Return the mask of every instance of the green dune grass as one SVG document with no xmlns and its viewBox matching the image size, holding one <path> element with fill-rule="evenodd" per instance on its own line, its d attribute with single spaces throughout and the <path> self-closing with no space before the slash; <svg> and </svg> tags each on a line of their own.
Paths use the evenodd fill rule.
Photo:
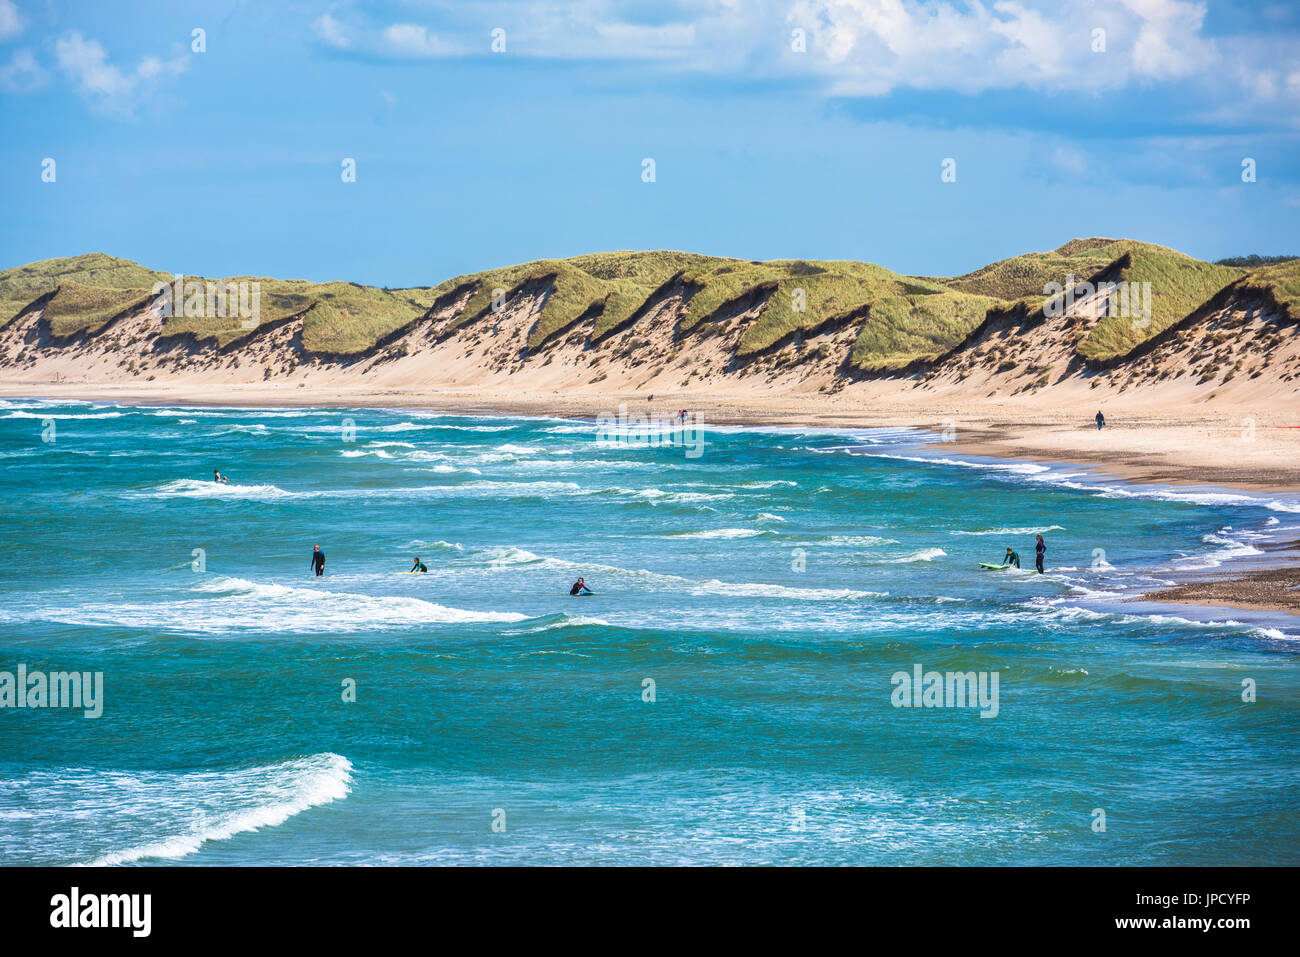
<svg viewBox="0 0 1300 957">
<path fill-rule="evenodd" d="M 151 288 L 122 288 L 85 284 L 64 279 L 60 283 L 55 294 L 45 308 L 45 316 L 53 333 L 61 337 L 84 331 L 95 331 L 111 319 L 131 307 L 149 301 Z"/>
<path fill-rule="evenodd" d="M 1102 238 L 1074 239 L 1052 251 L 1029 253 L 994 262 L 970 273 L 942 281 L 955 290 L 999 299 L 1016 301 L 1025 300 L 1037 309 L 1044 297 L 1044 287 L 1049 283 L 1063 283 L 1066 276 L 1071 275 L 1081 281 L 1096 273 L 1122 255 L 1122 251 L 1115 251 L 1120 241 Z"/>
<path fill-rule="evenodd" d="M 0 323 L 7 322 L 34 301 L 55 290 L 64 282 L 112 290 L 143 290 L 142 299 L 156 283 L 172 279 L 168 274 L 154 271 L 133 262 L 99 253 L 92 253 L 74 257 L 45 260 L 0 271 Z M 65 303 L 60 335 L 79 329 L 78 308 L 85 308 L 88 314 L 86 325 L 94 321 L 103 305 L 87 293 L 71 293 Z"/>
<path fill-rule="evenodd" d="M 1270 292 L 1277 301 L 1287 309 L 1289 316 L 1293 319 L 1300 319 L 1300 258 L 1253 270 L 1243 279 L 1242 285 L 1247 288 Z"/>
<path fill-rule="evenodd" d="M 1122 241 L 1107 247 L 1108 251 L 1130 255 L 1130 264 L 1121 271 L 1121 278 L 1130 284 L 1150 283 L 1151 313 L 1149 324 L 1142 316 L 1106 316 L 1099 319 L 1077 347 L 1079 353 L 1089 359 L 1107 359 L 1127 353 L 1142 342 L 1183 318 L 1226 286 L 1242 276 L 1241 269 L 1216 265 L 1197 260 L 1171 249 L 1144 243 Z"/>
<path fill-rule="evenodd" d="M 445 296 L 466 299 L 444 331 L 452 332 L 488 313 L 497 294 L 509 301 L 527 287 L 545 296 L 528 336 L 528 349 L 538 350 L 583 319 L 582 332 L 596 341 L 623 327 L 661 287 L 678 276 L 689 299 L 679 330 L 687 334 L 743 308 L 757 311 L 741 332 L 736 354 L 753 357 L 799 336 L 840 329 L 839 320 L 859 327 L 848 362 L 863 372 L 895 369 L 951 349 L 991 311 L 1022 301 L 1035 310 L 1043 304 L 1046 284 L 1088 279 L 1128 254 L 1124 280 L 1152 283 L 1153 322 L 1144 328 L 1123 317 L 1104 317 L 1079 341 L 1079 351 L 1092 359 L 1118 355 L 1181 318 L 1242 274 L 1244 270 L 1201 262 L 1170 249 L 1132 241 L 1096 238 L 1073 240 L 1051 251 L 1008 258 L 951 279 L 905 276 L 871 263 L 787 260 L 757 262 L 668 250 L 597 253 L 556 260 L 541 260 L 455 277 L 433 286 L 389 290 L 352 283 L 236 277 L 212 282 L 259 282 L 261 324 L 303 315 L 303 346 L 317 353 L 351 355 L 365 352 L 378 341 L 418 319 Z M 155 283 L 172 281 L 173 276 L 100 253 L 34 263 L 0 272 L 0 315 L 6 320 L 43 295 L 56 292 L 46 313 L 57 335 L 95 329 L 126 308 L 146 299 Z M 170 317 L 164 325 L 169 334 L 191 333 L 226 345 L 250 334 L 231 303 L 227 317 Z M 1246 281 L 1266 285 L 1294 309 L 1300 296 L 1299 264 L 1291 261 L 1254 270 Z"/>
</svg>

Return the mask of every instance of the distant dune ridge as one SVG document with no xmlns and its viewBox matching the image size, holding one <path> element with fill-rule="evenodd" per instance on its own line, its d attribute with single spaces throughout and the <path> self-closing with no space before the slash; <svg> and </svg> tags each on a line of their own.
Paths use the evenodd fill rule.
<svg viewBox="0 0 1300 957">
<path fill-rule="evenodd" d="M 1245 268 L 1209 264 L 1166 248 L 1129 240 L 1087 239 L 1001 261 L 953 279 L 907 276 L 867 263 L 820 261 L 755 262 L 676 252 L 614 252 L 535 262 L 453 278 L 432 287 L 398 289 L 249 277 L 215 280 L 187 276 L 175 297 L 175 276 L 99 253 L 35 263 L 0 272 L 0 374 L 7 383 L 44 383 L 54 378 L 104 384 L 155 381 L 202 384 L 277 382 L 431 389 L 512 388 L 561 391 L 831 394 L 869 384 L 958 396 L 1032 395 L 1042 390 L 1173 391 L 1198 401 L 1227 396 L 1237 401 L 1295 397 L 1300 388 L 1300 259 Z"/>
</svg>

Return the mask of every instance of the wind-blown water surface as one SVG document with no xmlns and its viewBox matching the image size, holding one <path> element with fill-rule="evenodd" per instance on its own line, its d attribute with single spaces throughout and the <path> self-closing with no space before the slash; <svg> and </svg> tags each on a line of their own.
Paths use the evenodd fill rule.
<svg viewBox="0 0 1300 957">
<path fill-rule="evenodd" d="M 1300 862 L 1300 678 L 1296 629 L 1253 621 L 1194 622 L 1191 613 L 1121 603 L 1141 588 L 1254 551 L 1260 536 L 1300 526 L 1300 504 L 1271 496 L 1128 489 L 1048 466 L 964 462 L 923 451 L 910 431 L 709 430 L 703 455 L 597 439 L 591 423 L 391 411 L 165 409 L 10 401 L 0 405 L 0 669 L 103 671 L 104 710 L 0 709 L 0 849 L 4 863 L 350 864 L 354 863 L 1273 864 Z M 998 672 L 999 711 L 893 707 L 891 675 L 924 670 Z M 1019 549 L 1026 572 L 980 572 L 1010 544 Z M 1048 575 L 1032 574 L 1034 532 L 1048 541 Z M 323 579 L 308 570 L 313 543 L 328 554 Z M 580 574 L 599 597 L 567 597 Z M 1258 701 L 1242 702 L 1245 678 L 1257 682 Z M 418 554 L 429 573 L 403 574 Z"/>
</svg>

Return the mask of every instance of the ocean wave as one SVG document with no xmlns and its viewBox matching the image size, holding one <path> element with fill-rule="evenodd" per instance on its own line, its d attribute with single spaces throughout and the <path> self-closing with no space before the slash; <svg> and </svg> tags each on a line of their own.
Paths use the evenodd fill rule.
<svg viewBox="0 0 1300 957">
<path fill-rule="evenodd" d="M 1027 475 L 1037 475 L 1051 471 L 1051 467 L 1034 463 L 1002 462 L 981 462 L 940 457 L 907 456 L 899 454 L 864 452 L 850 448 L 839 450 L 867 457 L 906 461 L 922 464 L 960 467 L 986 471 L 1005 472 Z"/>
<path fill-rule="evenodd" d="M 610 626 L 609 622 L 599 618 L 586 616 L 561 613 L 554 620 L 539 622 L 536 626 L 524 629 L 520 633 L 529 634 L 543 632 L 563 628 L 572 628 L 588 626 Z"/>
<path fill-rule="evenodd" d="M 889 593 L 842 588 L 838 589 L 797 587 L 760 583 L 730 583 L 717 580 L 710 580 L 693 584 L 689 590 L 695 595 L 701 594 L 740 597 L 781 598 L 801 600 L 823 600 L 840 601 L 887 597 Z"/>
<path fill-rule="evenodd" d="M 897 540 L 889 538 L 866 535 L 833 535 L 818 540 L 812 544 L 834 546 L 865 547 L 888 544 L 898 544 Z"/>
<path fill-rule="evenodd" d="M 405 549 L 428 549 L 432 548 L 441 550 L 456 551 L 464 551 L 463 546 L 458 543 L 453 543 L 442 540 L 427 541 L 423 540 L 413 540 L 406 543 Z"/>
<path fill-rule="evenodd" d="M 394 595 L 372 595 L 257 582 L 235 577 L 217 576 L 197 585 L 194 590 L 218 596 L 217 606 L 206 622 L 209 630 L 223 631 L 235 627 L 258 627 L 276 631 L 354 631 L 390 625 L 405 626 L 420 624 L 510 622 L 525 620 L 528 616 L 515 612 L 478 611 L 449 607 L 415 597 Z M 206 624 L 186 617 L 192 628 Z"/>
<path fill-rule="evenodd" d="M 514 612 L 466 609 L 446 606 L 408 595 L 367 594 L 279 584 L 211 574 L 186 591 L 192 596 L 148 603 L 116 602 L 94 602 L 65 607 L 42 605 L 16 611 L 6 608 L 2 620 L 55 622 L 96 627 L 149 629 L 176 634 L 194 635 L 347 633 L 390 630 L 422 625 L 496 623 L 524 621 L 530 616 Z"/>
<path fill-rule="evenodd" d="M 273 827 L 306 810 L 346 798 L 352 789 L 353 767 L 349 759 L 330 751 L 271 765 L 235 770 L 191 772 L 95 772 L 93 779 L 82 781 L 81 796 L 102 792 L 103 803 L 96 802 L 96 815 L 111 832 L 115 816 L 125 815 L 159 823 L 165 835 L 102 854 L 89 863 L 93 866 L 112 866 L 148 859 L 179 859 L 197 852 L 206 842 L 226 840 L 238 834 Z"/>
<path fill-rule="evenodd" d="M 269 501 L 284 499 L 344 498 L 413 497 L 519 498 L 548 496 L 560 494 L 584 494 L 580 486 L 571 482 L 499 482 L 486 480 L 456 484 L 403 487 L 286 490 L 270 484 L 248 485 L 218 483 L 202 480 L 181 479 L 166 483 L 151 492 L 126 492 L 129 498 L 209 498 Z"/>
<path fill-rule="evenodd" d="M 1055 525 L 1044 526 L 1013 528 L 998 528 L 970 531 L 950 531 L 949 535 L 960 536 L 1007 535 L 1019 535 L 1042 534 L 1052 531 L 1064 530 L 1063 526 Z"/>
<path fill-rule="evenodd" d="M 1206 621 L 1159 613 L 1148 614 L 1114 611 L 1103 611 L 1078 605 L 1065 605 L 1051 606 L 1034 598 L 1020 607 L 1037 609 L 1044 617 L 1074 622 L 1079 621 L 1091 623 L 1105 622 L 1125 625 L 1148 624 L 1200 631 L 1238 631 L 1253 637 L 1274 640 L 1293 641 L 1297 638 L 1278 629 L 1230 619 Z"/>
<path fill-rule="evenodd" d="M 510 546 L 501 548 L 475 550 L 471 557 L 491 567 L 506 568 L 531 565 L 539 570 L 563 571 L 587 577 L 593 589 L 598 591 L 596 577 L 635 582 L 643 589 L 648 586 L 674 592 L 686 592 L 696 595 L 710 594 L 737 597 L 766 597 L 808 600 L 853 600 L 867 598 L 886 597 L 888 593 L 853 589 L 815 588 L 797 587 L 755 582 L 726 582 L 715 579 L 701 581 L 643 569 L 630 569 L 591 562 L 577 561 L 540 555 L 526 549 Z"/>
<path fill-rule="evenodd" d="M 740 539 L 749 538 L 771 533 L 767 531 L 742 528 L 725 528 L 701 531 L 665 533 L 667 537 L 673 537 L 687 539 Z"/>
<path fill-rule="evenodd" d="M 125 413 L 116 411 L 97 413 L 66 413 L 44 412 L 30 412 L 23 410 L 15 410 L 0 417 L 0 419 L 38 419 L 43 420 L 47 418 L 57 420 L 84 420 L 113 419 L 122 417 Z"/>
<path fill-rule="evenodd" d="M 736 494 L 727 492 L 713 493 L 678 491 L 670 491 L 657 488 L 635 489 L 615 486 L 601 490 L 601 492 L 629 497 L 655 505 L 662 504 L 679 504 L 690 505 L 705 502 L 724 501 L 734 498 Z"/>
<path fill-rule="evenodd" d="M 1300 513 L 1300 501 L 1277 499 L 1267 499 L 1239 493 L 1212 491 L 1177 491 L 1169 488 L 1093 484 L 1070 481 L 1056 476 L 1045 476 L 1032 481 L 1043 481 L 1054 486 L 1093 493 L 1098 498 L 1160 501 L 1201 505 L 1211 507 L 1227 505 L 1253 507 L 1286 513 Z"/>
<path fill-rule="evenodd" d="M 215 498 L 260 500 L 264 501 L 287 498 L 300 493 L 292 493 L 270 484 L 247 485 L 231 483 L 219 483 L 208 480 L 179 479 L 166 483 L 151 492 L 127 493 L 131 497 L 162 498 Z"/>
<path fill-rule="evenodd" d="M 340 455 L 345 458 L 374 457 L 384 459 L 393 459 L 393 454 L 383 449 L 360 449 L 358 450 L 341 450 Z"/>
<path fill-rule="evenodd" d="M 913 552 L 901 557 L 887 560 L 887 563 L 906 563 L 929 562 L 933 561 L 937 558 L 944 557 L 948 554 L 942 548 L 927 548 Z"/>
<path fill-rule="evenodd" d="M 1245 537 L 1261 538 L 1248 532 L 1240 532 L 1238 537 L 1232 537 L 1226 533 L 1230 532 L 1231 528 L 1215 533 L 1204 534 L 1201 538 L 1203 543 L 1220 546 L 1213 551 L 1185 557 L 1174 562 L 1182 570 L 1196 570 L 1216 568 L 1231 560 L 1251 555 L 1263 554 L 1262 550 L 1242 540 Z"/>
</svg>

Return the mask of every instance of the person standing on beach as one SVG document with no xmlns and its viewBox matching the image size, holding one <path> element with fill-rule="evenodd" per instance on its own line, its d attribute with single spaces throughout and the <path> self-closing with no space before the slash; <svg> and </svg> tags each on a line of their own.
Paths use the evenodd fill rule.
<svg viewBox="0 0 1300 957">
<path fill-rule="evenodd" d="M 322 576 L 325 563 L 325 553 L 321 550 L 319 545 L 313 545 L 313 552 L 310 567 L 314 569 L 315 575 L 318 577 Z"/>
<path fill-rule="evenodd" d="M 1036 554 L 1036 568 L 1038 573 L 1044 573 L 1044 559 L 1046 548 L 1044 539 L 1041 533 L 1036 535 L 1036 544 L 1035 548 Z"/>
<path fill-rule="evenodd" d="M 1098 431 L 1102 430 L 1105 424 L 1104 416 L 1100 410 L 1096 414 L 1095 418 Z"/>
</svg>

